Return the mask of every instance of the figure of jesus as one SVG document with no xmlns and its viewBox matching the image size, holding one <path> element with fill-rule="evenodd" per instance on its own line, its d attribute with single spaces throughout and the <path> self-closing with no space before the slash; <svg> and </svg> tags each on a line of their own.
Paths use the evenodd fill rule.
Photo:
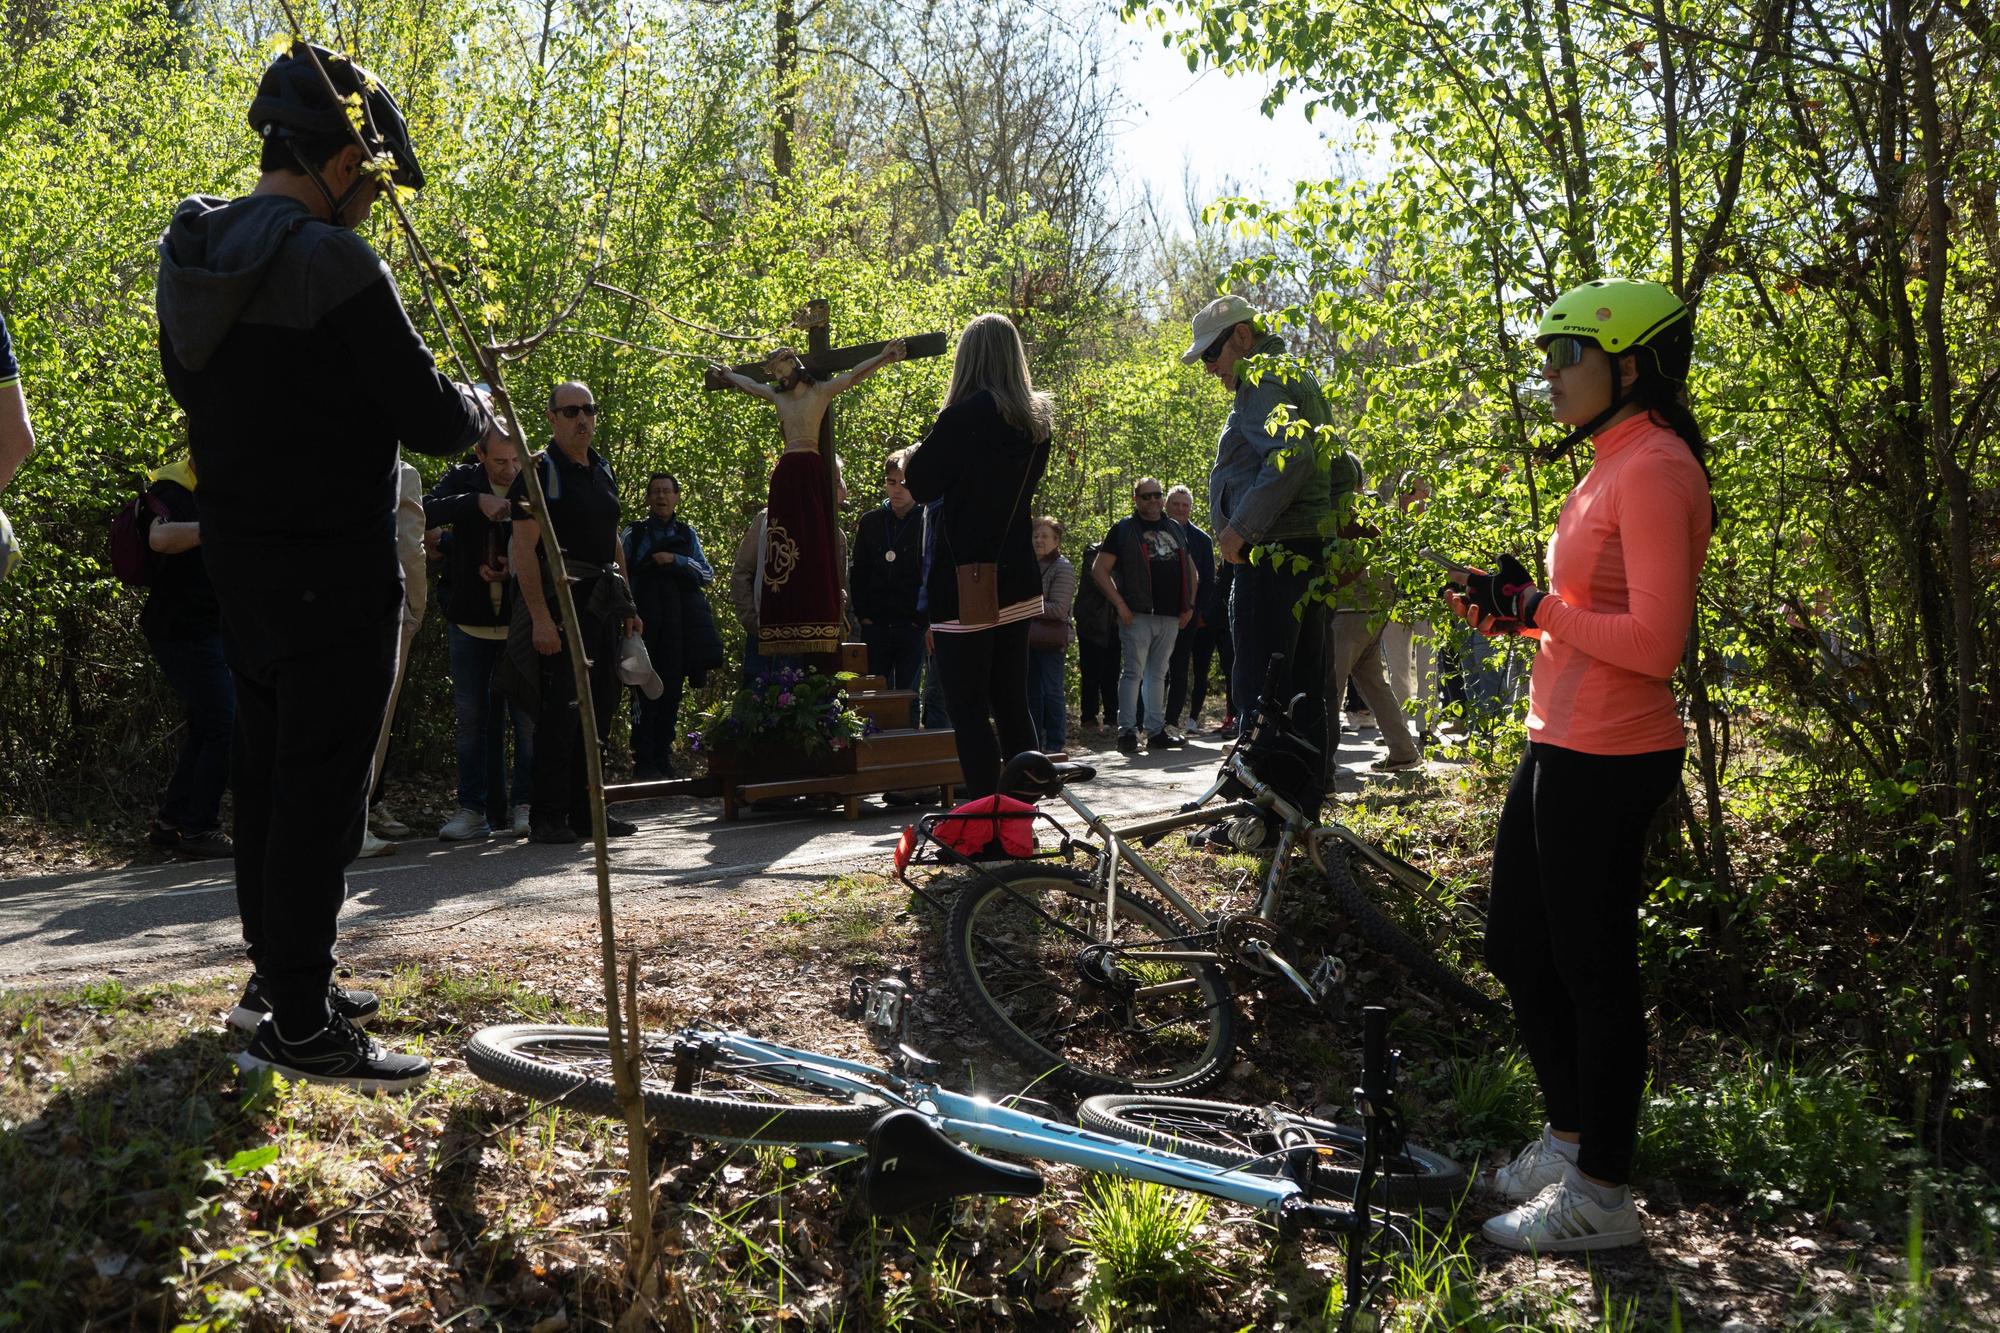
<svg viewBox="0 0 2000 1333">
<path fill-rule="evenodd" d="M 822 422 L 831 399 L 887 364 L 904 359 L 906 347 L 899 339 L 862 364 L 822 382 L 813 377 L 793 348 L 779 348 L 764 364 L 774 383 L 766 385 L 711 362 L 706 377 L 710 387 L 730 387 L 775 405 L 785 447 L 770 480 L 767 535 L 758 589 L 758 651 L 768 656 L 832 653 L 838 649 L 842 633 L 841 564 L 835 520 L 828 506 L 829 483 L 819 445 Z"/>
</svg>

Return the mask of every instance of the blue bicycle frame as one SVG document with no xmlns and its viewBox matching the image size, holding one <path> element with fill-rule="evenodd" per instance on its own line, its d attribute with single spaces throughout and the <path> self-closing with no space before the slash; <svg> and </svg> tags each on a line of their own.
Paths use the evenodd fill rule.
<svg viewBox="0 0 2000 1333">
<path fill-rule="evenodd" d="M 700 1028 L 701 1037 L 765 1070 L 782 1073 L 787 1079 L 854 1097 L 882 1101 L 887 1110 L 913 1109 L 951 1140 L 1017 1157 L 1045 1160 L 1205 1194 L 1258 1209 L 1275 1219 L 1305 1223 L 1324 1230 L 1345 1232 L 1367 1229 L 1366 1209 L 1317 1203 L 1292 1178 L 1218 1166 L 1166 1150 L 1124 1140 L 1024 1111 L 984 1096 L 956 1093 L 935 1083 L 839 1057 L 801 1050 L 728 1030 Z M 839 1156 L 859 1157 L 868 1150 L 858 1142 L 800 1144 Z"/>
</svg>

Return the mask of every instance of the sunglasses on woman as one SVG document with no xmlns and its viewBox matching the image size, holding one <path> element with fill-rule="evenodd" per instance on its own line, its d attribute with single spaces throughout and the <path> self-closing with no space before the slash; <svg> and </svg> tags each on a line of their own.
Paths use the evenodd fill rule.
<svg viewBox="0 0 2000 1333">
<path fill-rule="evenodd" d="M 1586 349 L 1595 345 L 1591 340 L 1576 336 L 1558 336 L 1550 339 L 1544 347 L 1544 369 L 1553 372 L 1563 370 L 1582 363 Z"/>
</svg>

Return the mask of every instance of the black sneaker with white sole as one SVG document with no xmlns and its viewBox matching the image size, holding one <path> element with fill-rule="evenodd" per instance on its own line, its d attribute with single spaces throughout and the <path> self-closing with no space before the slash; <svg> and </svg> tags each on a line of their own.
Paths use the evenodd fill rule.
<svg viewBox="0 0 2000 1333">
<path fill-rule="evenodd" d="M 358 1027 L 365 1027 L 379 1012 L 379 1001 L 371 991 L 344 988 L 336 981 L 330 981 L 328 995 L 329 1009 L 336 1015 L 344 1018 Z M 253 973 L 244 993 L 228 1016 L 228 1025 L 246 1033 L 254 1033 L 271 1008 L 264 978 Z"/>
<path fill-rule="evenodd" d="M 390 1052 L 347 1019 L 335 1015 L 325 1028 L 300 1040 L 286 1040 L 279 1034 L 275 1021 L 268 1017 L 259 1025 L 247 1048 L 233 1058 L 244 1073 L 271 1068 L 291 1080 L 346 1087 L 361 1092 L 407 1092 L 421 1085 L 430 1076 L 431 1064 L 422 1057 Z"/>
</svg>

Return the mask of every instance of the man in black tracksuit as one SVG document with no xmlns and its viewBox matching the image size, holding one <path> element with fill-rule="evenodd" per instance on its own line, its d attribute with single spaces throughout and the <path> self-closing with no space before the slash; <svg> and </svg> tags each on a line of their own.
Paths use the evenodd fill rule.
<svg viewBox="0 0 2000 1333">
<path fill-rule="evenodd" d="M 326 52 L 319 57 L 341 91 L 362 94 L 364 152 L 302 43 L 268 67 L 249 115 L 264 142 L 261 179 L 249 197 L 186 199 L 159 245 L 158 305 L 162 370 L 186 416 L 199 488 L 201 546 L 223 615 L 226 651 L 237 689 L 233 766 L 237 895 L 254 976 L 230 1019 L 254 1034 L 238 1065 L 367 1090 L 405 1090 L 429 1074 L 422 1058 L 389 1053 L 358 1030 L 377 1008 L 372 996 L 333 985 L 334 948 L 346 866 L 360 847 L 374 745 L 395 673 L 403 595 L 397 549 L 398 443 L 432 454 L 459 454 L 486 434 L 490 418 L 475 392 L 444 379 L 410 321 L 387 269 L 355 231 L 386 184 L 361 166 L 381 153 L 393 156 L 395 182 L 419 188 L 423 180 L 394 101 L 365 71 Z"/>
</svg>

